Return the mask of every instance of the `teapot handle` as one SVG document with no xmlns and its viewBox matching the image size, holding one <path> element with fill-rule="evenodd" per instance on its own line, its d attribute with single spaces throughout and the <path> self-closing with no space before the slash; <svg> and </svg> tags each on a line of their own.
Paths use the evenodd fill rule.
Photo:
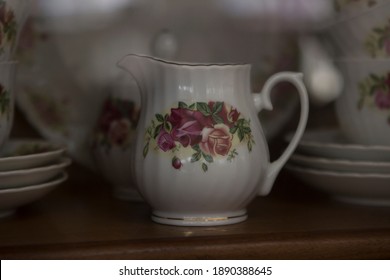
<svg viewBox="0 0 390 280">
<path fill-rule="evenodd" d="M 254 104 L 259 113 L 263 109 L 272 110 L 273 108 L 270 97 L 272 88 L 278 83 L 282 81 L 286 81 L 292 83 L 297 89 L 300 97 L 301 109 L 299 123 L 296 131 L 292 139 L 286 149 L 278 159 L 271 163 L 270 163 L 265 180 L 261 185 L 258 194 L 261 195 L 266 195 L 270 192 L 274 182 L 281 169 L 285 164 L 295 149 L 303 134 L 307 123 L 309 109 L 309 105 L 307 92 L 303 82 L 303 74 L 295 72 L 281 72 L 273 75 L 267 80 L 260 94 L 253 94 Z"/>
</svg>

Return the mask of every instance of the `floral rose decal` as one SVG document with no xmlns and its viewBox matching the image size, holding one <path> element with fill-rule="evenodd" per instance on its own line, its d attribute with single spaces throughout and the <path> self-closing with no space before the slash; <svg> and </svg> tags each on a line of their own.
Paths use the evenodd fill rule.
<svg viewBox="0 0 390 280">
<path fill-rule="evenodd" d="M 373 107 L 383 111 L 387 111 L 390 112 L 390 72 L 383 76 L 379 76 L 374 74 L 371 74 L 359 84 L 360 97 L 358 103 L 358 109 L 361 110 L 365 105 Z M 390 125 L 390 116 L 388 119 Z"/>
<path fill-rule="evenodd" d="M 183 102 L 179 102 L 177 108 L 173 108 L 166 115 L 156 114 L 151 124 L 147 129 L 145 135 L 145 139 L 146 143 L 143 150 L 143 156 L 146 157 L 152 144 L 156 149 L 165 152 L 172 152 L 172 166 L 176 169 L 180 169 L 183 165 L 178 155 L 179 150 L 185 149 L 190 151 L 191 158 L 191 162 L 195 162 L 202 161 L 201 167 L 205 173 L 208 169 L 208 164 L 212 163 L 215 157 L 226 157 L 228 161 L 232 161 L 238 153 L 234 147 L 235 137 L 238 143 L 245 142 L 250 153 L 255 142 L 254 141 L 250 126 L 250 120 L 242 118 L 240 113 L 234 108 L 222 102 L 197 102 L 190 105 Z"/>
<path fill-rule="evenodd" d="M 6 115 L 8 119 L 9 117 L 10 119 L 10 96 L 8 91 L 0 84 L 0 114 L 2 115 Z"/>
<path fill-rule="evenodd" d="M 4 52 L 4 44 L 7 43 L 13 44 L 16 37 L 17 31 L 17 25 L 14 13 L 11 9 L 8 9 L 6 2 L 0 0 L 0 52 Z"/>
<path fill-rule="evenodd" d="M 365 43 L 365 47 L 368 52 L 371 56 L 375 58 L 375 57 L 382 56 L 383 57 L 390 56 L 390 19 L 385 26 L 379 27 L 377 27 L 373 28 L 369 35 L 368 35 Z"/>
<path fill-rule="evenodd" d="M 113 146 L 117 146 L 124 149 L 128 148 L 132 140 L 132 136 L 138 121 L 139 114 L 139 110 L 133 101 L 128 101 L 115 98 L 108 98 L 103 105 L 102 113 L 99 118 L 95 136 L 96 138 L 96 143 L 105 146 L 108 150 Z"/>
</svg>

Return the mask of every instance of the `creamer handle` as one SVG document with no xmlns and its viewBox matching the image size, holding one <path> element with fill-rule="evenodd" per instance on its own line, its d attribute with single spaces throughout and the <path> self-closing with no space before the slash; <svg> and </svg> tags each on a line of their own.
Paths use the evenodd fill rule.
<svg viewBox="0 0 390 280">
<path fill-rule="evenodd" d="M 266 195 L 270 192 L 274 182 L 278 174 L 289 158 L 295 149 L 303 134 L 306 127 L 309 109 L 309 105 L 307 92 L 303 82 L 303 74 L 295 72 L 280 72 L 270 77 L 266 82 L 260 94 L 253 94 L 253 98 L 256 109 L 260 111 L 263 109 L 272 110 L 273 108 L 270 97 L 271 89 L 278 83 L 284 81 L 292 83 L 297 89 L 299 94 L 301 106 L 301 110 L 299 122 L 297 129 L 292 139 L 287 147 L 280 157 L 269 165 L 265 180 L 263 182 L 259 187 L 260 188 L 258 192 L 259 195 Z"/>
</svg>

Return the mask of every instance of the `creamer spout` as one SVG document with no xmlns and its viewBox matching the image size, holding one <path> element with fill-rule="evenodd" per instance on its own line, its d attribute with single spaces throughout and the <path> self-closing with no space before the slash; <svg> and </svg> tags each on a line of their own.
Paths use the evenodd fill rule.
<svg viewBox="0 0 390 280">
<path fill-rule="evenodd" d="M 117 64 L 118 67 L 124 70 L 129 73 L 134 79 L 140 91 L 141 96 L 146 95 L 147 84 L 150 82 L 152 70 L 152 64 L 153 59 L 147 56 L 134 54 L 130 54 L 123 57 Z"/>
</svg>

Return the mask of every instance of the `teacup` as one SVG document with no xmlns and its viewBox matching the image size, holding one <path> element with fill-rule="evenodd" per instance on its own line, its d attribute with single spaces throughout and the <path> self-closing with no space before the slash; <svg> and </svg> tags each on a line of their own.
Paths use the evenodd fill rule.
<svg viewBox="0 0 390 280">
<path fill-rule="evenodd" d="M 14 107 L 14 101 L 15 95 L 14 91 L 15 83 L 15 77 L 17 65 L 17 62 L 10 61 L 12 62 L 0 62 L 0 149 L 9 137 L 9 136 L 13 121 Z"/>
<path fill-rule="evenodd" d="M 360 144 L 373 145 L 390 145 L 390 60 L 350 60 L 345 59 L 336 61 L 344 75 L 345 83 L 345 88 L 343 93 L 336 102 L 336 111 L 340 126 L 344 134 L 351 142 Z"/>
<path fill-rule="evenodd" d="M 390 28 L 390 2 L 387 1 L 368 9 L 356 16 L 339 20 L 327 27 L 327 34 L 334 45 L 337 55 L 341 57 L 367 58 L 384 57 L 390 57 L 390 40 L 388 35 Z M 360 1 L 364 3 L 368 1 Z"/>
<path fill-rule="evenodd" d="M 2 0 L 0 3 L 0 28 L 1 32 L 0 49 L 0 61 L 7 61 L 13 58 L 14 53 L 16 49 L 18 39 L 24 23 L 28 15 L 30 0 Z"/>
</svg>

